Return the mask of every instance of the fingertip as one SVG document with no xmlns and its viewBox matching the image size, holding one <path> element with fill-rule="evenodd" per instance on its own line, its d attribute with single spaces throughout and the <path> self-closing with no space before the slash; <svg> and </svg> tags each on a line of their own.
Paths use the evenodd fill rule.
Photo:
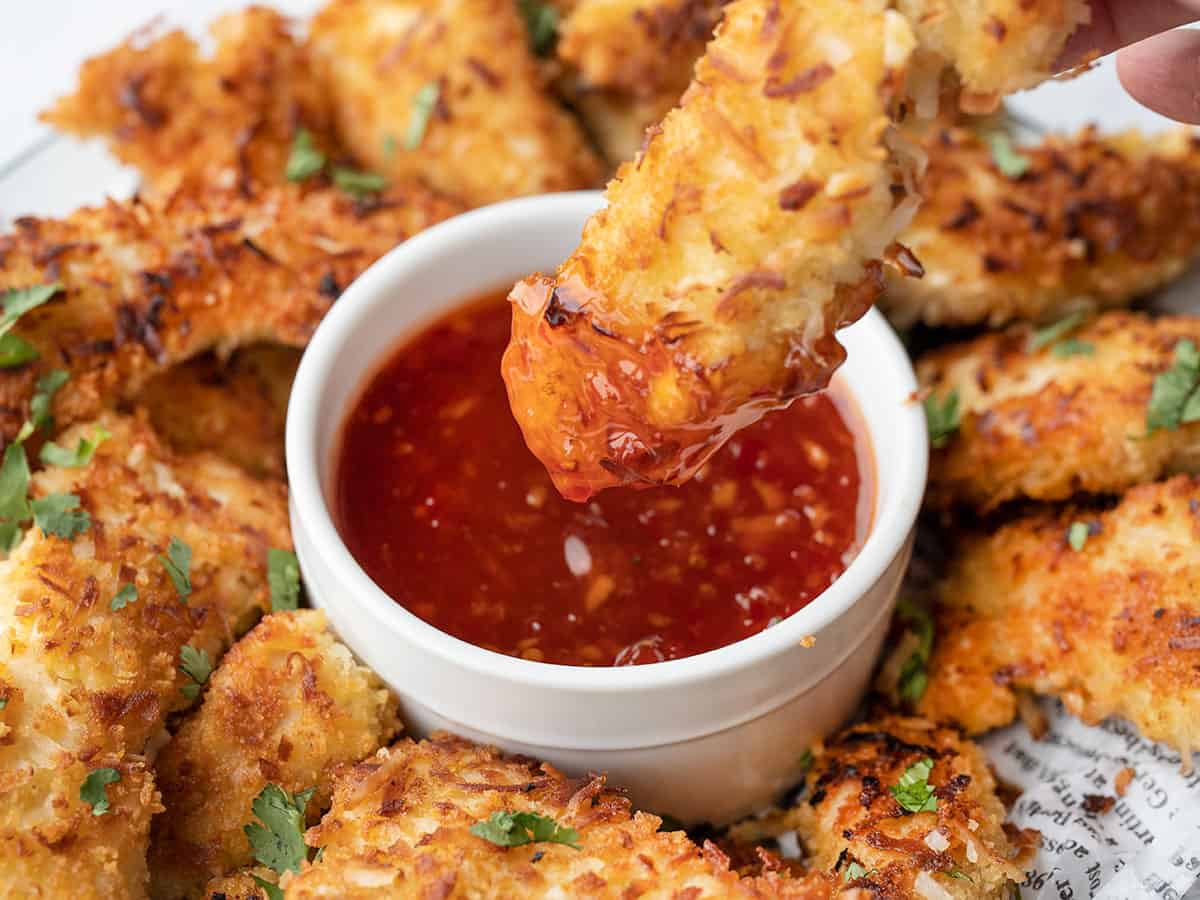
<svg viewBox="0 0 1200 900">
<path fill-rule="evenodd" d="M 1185 29 L 1162 34 L 1129 46 L 1117 55 L 1117 72 L 1122 85 L 1133 98 L 1155 112 L 1184 123 L 1200 124 L 1200 30 Z"/>
</svg>

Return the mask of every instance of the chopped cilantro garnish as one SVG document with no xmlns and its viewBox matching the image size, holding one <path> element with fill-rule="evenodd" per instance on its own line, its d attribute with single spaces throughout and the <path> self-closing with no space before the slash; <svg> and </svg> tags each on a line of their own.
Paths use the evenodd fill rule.
<svg viewBox="0 0 1200 900">
<path fill-rule="evenodd" d="M 806 774 L 811 770 L 815 761 L 815 757 L 811 748 L 806 748 L 800 757 L 799 764 L 803 773 Z"/>
<path fill-rule="evenodd" d="M 213 668 L 210 657 L 204 649 L 197 649 L 185 644 L 180 650 L 180 660 L 179 669 L 192 680 L 192 684 L 184 685 L 181 689 L 181 693 L 190 700 L 196 698 L 211 674 Z"/>
<path fill-rule="evenodd" d="M 187 544 L 175 537 L 172 537 L 166 554 L 157 556 L 173 582 L 180 600 L 186 604 L 192 592 L 192 585 L 190 577 L 190 568 L 192 553 L 191 549 Z"/>
<path fill-rule="evenodd" d="M 53 535 L 66 540 L 71 540 L 78 534 L 88 530 L 91 524 L 90 514 L 80 508 L 80 498 L 74 494 L 55 493 L 32 501 L 31 506 L 35 524 L 47 535 Z"/>
<path fill-rule="evenodd" d="M 478 822 L 470 828 L 470 833 L 499 846 L 512 847 L 538 842 L 547 842 L 563 844 L 579 850 L 579 833 L 574 829 L 562 827 L 554 819 L 534 813 L 500 811 L 492 814 L 487 820 Z"/>
<path fill-rule="evenodd" d="M 932 653 L 934 636 L 934 621 L 926 609 L 902 597 L 897 607 L 897 616 L 918 640 L 911 654 L 903 663 L 898 677 L 897 692 L 901 699 L 911 705 L 916 704 L 924 693 L 927 685 L 927 665 Z"/>
<path fill-rule="evenodd" d="M 24 447 L 21 442 L 13 442 L 6 448 L 0 467 L 0 547 L 10 553 L 20 541 L 23 535 L 22 524 L 30 518 L 31 512 L 28 496 L 30 480 L 30 472 Z"/>
<path fill-rule="evenodd" d="M 856 861 L 850 861 L 843 874 L 843 880 L 847 883 L 853 882 L 866 877 L 872 872 Z"/>
<path fill-rule="evenodd" d="M 10 698 L 5 697 L 0 699 L 0 711 L 3 711 L 7 706 Z"/>
<path fill-rule="evenodd" d="M 306 807 L 314 792 L 312 788 L 292 795 L 274 783 L 265 786 L 252 803 L 252 810 L 259 821 L 244 826 L 244 831 L 252 849 L 256 861 L 281 874 L 287 871 L 299 872 L 303 861 L 307 859 L 308 849 L 303 840 Z"/>
<path fill-rule="evenodd" d="M 1160 429 L 1175 430 L 1182 424 L 1200 419 L 1200 391 L 1196 390 L 1200 382 L 1200 355 L 1194 342 L 1188 339 L 1182 339 L 1175 344 L 1173 367 L 1155 377 L 1147 411 L 1146 422 L 1148 434 Z"/>
<path fill-rule="evenodd" d="M 949 869 L 946 874 L 950 876 L 949 877 L 974 883 L 972 878 L 970 876 L 958 869 Z"/>
<path fill-rule="evenodd" d="M 120 588 L 110 603 L 110 609 L 114 611 L 118 611 L 124 608 L 129 603 L 136 601 L 138 597 L 136 586 L 131 583 L 127 583 Z"/>
<path fill-rule="evenodd" d="M 336 187 L 358 200 L 381 191 L 387 187 L 387 181 L 382 175 L 366 172 L 343 166 L 338 166 L 333 169 L 332 174 L 333 181 Z"/>
<path fill-rule="evenodd" d="M 1053 355 L 1060 358 L 1067 358 L 1072 356 L 1081 355 L 1092 356 L 1095 350 L 1095 346 L 1091 343 L 1075 338 L 1067 338 L 1054 345 L 1051 349 Z"/>
<path fill-rule="evenodd" d="M 1000 131 L 986 132 L 982 137 L 989 147 L 993 161 L 997 169 L 1005 176 L 1011 178 L 1019 178 L 1027 172 L 1032 164 L 1031 159 L 1017 150 L 1011 138 L 1007 133 Z"/>
<path fill-rule="evenodd" d="M 1075 521 L 1069 527 L 1067 533 L 1067 542 L 1072 549 L 1077 552 L 1081 551 L 1084 547 L 1090 535 L 1090 528 L 1088 524 L 1080 521 Z"/>
<path fill-rule="evenodd" d="M 56 393 L 69 380 L 69 373 L 61 369 L 53 369 L 40 376 L 35 387 L 35 391 L 30 404 L 30 421 L 33 427 L 51 431 L 54 425 L 54 419 L 51 411 L 53 398 Z"/>
<path fill-rule="evenodd" d="M 90 772 L 81 785 L 79 795 L 82 802 L 91 805 L 93 816 L 99 816 L 109 812 L 110 804 L 106 789 L 107 785 L 119 782 L 121 778 L 120 772 L 112 768 L 100 768 Z"/>
<path fill-rule="evenodd" d="M 326 163 L 326 156 L 316 147 L 311 133 L 306 129 L 299 129 L 295 135 L 285 169 L 285 176 L 290 181 L 296 182 L 303 181 L 319 173 Z"/>
<path fill-rule="evenodd" d="M 97 426 L 91 438 L 81 437 L 73 450 L 61 446 L 52 442 L 48 442 L 41 447 L 40 460 L 46 465 L 70 468 L 77 468 L 87 465 L 93 457 L 96 450 L 103 442 L 112 436 L 103 426 Z"/>
<path fill-rule="evenodd" d="M 12 334 L 2 334 L 0 338 L 0 368 L 14 368 L 33 361 L 39 358 L 39 353 L 33 345 L 16 335 Z"/>
<path fill-rule="evenodd" d="M 268 900 L 284 900 L 285 895 L 281 889 L 276 885 L 256 875 L 252 874 L 250 876 L 255 883 L 264 891 Z"/>
<path fill-rule="evenodd" d="M 928 778 L 933 768 L 933 759 L 926 758 L 908 767 L 895 786 L 890 787 L 890 792 L 902 808 L 909 812 L 915 813 L 937 811 L 937 800 L 933 788 L 928 782 Z"/>
<path fill-rule="evenodd" d="M 1027 346 L 1030 352 L 1040 350 L 1055 343 L 1068 335 L 1081 325 L 1086 318 L 1086 314 L 1082 311 L 1077 311 L 1066 316 L 1058 321 L 1035 330 L 1030 336 Z"/>
<path fill-rule="evenodd" d="M 416 150 L 423 142 L 430 118 L 437 106 L 440 94 L 440 88 L 438 82 L 430 82 L 421 87 L 414 98 L 404 142 L 405 149 L 409 151 Z"/>
<path fill-rule="evenodd" d="M 298 561 L 295 552 L 274 548 L 268 550 L 268 579 L 271 596 L 272 611 L 293 610 L 298 608 L 300 588 L 300 575 Z"/>
<path fill-rule="evenodd" d="M 552 5 L 534 0 L 518 0 L 518 5 L 525 21 L 531 48 L 537 56 L 547 56 L 556 44 L 559 19 L 558 11 Z"/>
<path fill-rule="evenodd" d="M 24 364 L 38 358 L 38 351 L 25 340 L 9 332 L 23 314 L 45 303 L 63 288 L 60 283 L 44 284 L 21 289 L 11 288 L 0 295 L 0 301 L 3 311 L 0 315 L 0 367 L 8 368 Z"/>
<path fill-rule="evenodd" d="M 954 389 L 947 396 L 943 403 L 939 403 L 936 396 L 932 394 L 925 399 L 924 406 L 930 442 L 933 448 L 943 448 L 958 429 L 960 424 L 959 399 L 958 390 Z"/>
</svg>

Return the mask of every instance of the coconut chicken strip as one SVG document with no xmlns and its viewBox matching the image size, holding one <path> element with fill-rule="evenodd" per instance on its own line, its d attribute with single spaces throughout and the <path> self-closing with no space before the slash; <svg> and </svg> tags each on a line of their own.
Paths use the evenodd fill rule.
<svg viewBox="0 0 1200 900">
<path fill-rule="evenodd" d="M 1197 601 L 1200 483 L 1184 475 L 1131 489 L 1109 512 L 1076 509 L 1031 515 L 965 543 L 937 591 L 937 631 L 919 712 L 939 720 L 957 722 L 974 734 L 1009 723 L 1017 712 L 1020 691 L 1059 695 L 1073 713 L 1091 723 L 1115 714 L 1131 720 L 1147 738 L 1168 743 L 1188 757 L 1200 744 L 1200 605 Z"/>
<path fill-rule="evenodd" d="M 1139 313 L 1109 312 L 1089 321 L 1074 315 L 1037 331 L 1025 324 L 935 351 L 918 361 L 919 382 L 932 393 L 934 407 L 957 403 L 959 426 L 932 455 L 929 503 L 945 508 L 957 505 L 987 511 L 1010 499 L 1063 500 L 1078 492 L 1114 494 L 1167 473 L 1200 469 L 1200 423 L 1181 421 L 1194 378 L 1200 378 L 1200 357 L 1193 361 L 1186 348 L 1200 346 L 1200 319 L 1188 317 L 1150 318 Z M 1171 385 L 1177 378 L 1181 386 L 1171 394 Z"/>
<path fill-rule="evenodd" d="M 966 129 L 949 129 L 926 141 L 930 164 L 919 188 L 925 202 L 899 240 L 916 254 L 924 268 L 924 278 L 891 278 L 879 306 L 901 328 L 920 320 L 930 325 L 1001 325 L 1013 319 L 1052 320 L 1074 309 L 1123 306 L 1173 280 L 1200 256 L 1200 141 L 1186 129 L 1150 137 L 1130 132 L 1103 138 L 1090 128 L 1073 137 L 1050 137 L 1038 146 L 1013 148 L 1002 134 L 991 134 L 993 143 Z"/>
<path fill-rule="evenodd" d="M 91 459 L 73 467 L 52 465 L 32 477 L 35 523 L 0 567 L 0 772 L 0 897 L 21 896 L 41 885 L 43 896 L 144 897 L 150 816 L 158 809 L 158 794 L 139 754 L 162 735 L 167 715 L 191 705 L 192 690 L 210 664 L 269 606 L 267 550 L 290 547 L 285 493 L 280 485 L 259 482 L 214 457 L 176 457 L 138 420 L 110 415 L 60 434 L 56 446 L 78 452 L 80 440 L 101 440 Z M 6 452 L 5 485 L 13 483 L 15 446 Z"/>
<path fill-rule="evenodd" d="M 201 708 L 175 733 L 156 759 L 157 778 L 165 811 L 155 818 L 150 850 L 151 894 L 159 899 L 197 897 L 208 880 L 252 863 L 252 850 L 243 829 L 255 820 L 251 803 L 270 782 L 293 794 L 316 787 L 306 809 L 313 824 L 329 804 L 329 774 L 335 765 L 357 762 L 388 742 L 398 729 L 395 701 L 372 672 L 357 664 L 349 651 L 330 634 L 323 612 L 305 610 L 272 614 L 234 646 L 210 680 Z"/>
<path fill-rule="evenodd" d="M 596 186 L 602 167 L 575 122 L 546 89 L 517 5 L 509 0 L 333 0 L 312 20 L 310 41 L 334 104 L 337 134 L 344 146 L 367 166 L 394 179 L 419 178 L 476 206 L 516 196 Z"/>
<path fill-rule="evenodd" d="M 831 876 L 842 888 L 859 896 L 983 898 L 1008 899 L 1015 884 L 1024 880 L 1021 863 L 1033 834 L 1009 834 L 1004 826 L 1005 809 L 996 795 L 996 785 L 982 750 L 954 730 L 920 719 L 890 716 L 853 726 L 815 749 L 804 792 L 793 808 L 733 827 L 730 837 L 736 842 L 751 843 L 793 832 L 807 852 L 812 874 Z"/>
<path fill-rule="evenodd" d="M 822 387 L 845 354 L 832 332 L 864 313 L 879 284 L 878 258 L 902 223 L 906 207 L 895 199 L 896 174 L 885 145 L 891 101 L 904 82 L 904 67 L 915 43 L 906 20 L 880 2 L 796 4 L 741 0 L 728 6 L 721 30 L 698 64 L 695 82 L 635 163 L 625 164 L 607 190 L 608 208 L 589 220 L 580 246 L 552 278 L 536 274 L 513 289 L 513 337 L 502 364 L 512 407 L 531 449 L 547 467 L 562 495 L 578 500 L 616 484 L 648 485 L 685 480 L 735 431 L 796 396 Z"/>
<path fill-rule="evenodd" d="M 39 379 L 56 369 L 70 376 L 54 396 L 53 413 L 60 426 L 92 417 L 105 408 L 131 401 L 154 375 L 212 348 L 227 354 L 239 345 L 266 341 L 302 348 L 341 289 L 377 258 L 412 234 L 459 211 L 460 207 L 423 188 L 394 188 L 369 201 L 357 202 L 335 188 L 288 185 L 266 190 L 248 202 L 236 194 L 210 190 L 178 191 L 164 203 L 135 200 L 79 210 L 63 220 L 19 218 L 12 234 L 0 235 L 0 295 L 48 283 L 62 286 L 46 303 L 23 314 L 11 333 L 32 347 L 37 360 L 0 370 L 0 435 L 11 438 L 24 422 Z"/>
<path fill-rule="evenodd" d="M 562 896 L 667 898 L 742 897 L 822 897 L 822 885 L 788 881 L 773 873 L 758 879 L 741 879 L 728 868 L 728 859 L 715 845 L 696 846 L 681 832 L 660 832 L 657 816 L 630 812 L 628 800 L 606 788 L 603 777 L 569 779 L 548 765 L 525 758 L 505 758 L 493 750 L 442 734 L 420 743 L 403 741 L 354 767 L 347 767 L 334 782 L 332 810 L 305 837 L 311 846 L 324 848 L 320 859 L 297 876 L 284 878 L 288 900 L 318 898 Z M 501 846 L 512 827 L 522 828 L 537 816 L 550 838 L 518 846 L 520 831 L 511 833 L 513 846 Z"/>
<path fill-rule="evenodd" d="M 120 160 L 138 168 L 157 190 L 171 191 L 190 175 L 226 188 L 276 184 L 284 181 L 286 164 L 295 133 L 304 128 L 329 150 L 332 132 L 332 111 L 323 85 L 316 77 L 306 49 L 293 39 L 291 22 L 272 10 L 253 6 L 217 20 L 210 29 L 216 48 L 208 57 L 184 31 L 172 31 L 158 37 L 136 34 L 122 45 L 83 63 L 76 92 L 62 99 L 42 116 L 49 124 L 82 137 L 103 137 Z"/>
</svg>

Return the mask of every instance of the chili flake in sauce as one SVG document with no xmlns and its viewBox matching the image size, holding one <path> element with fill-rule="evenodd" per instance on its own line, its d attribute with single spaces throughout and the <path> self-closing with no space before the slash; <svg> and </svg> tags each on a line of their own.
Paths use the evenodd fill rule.
<svg viewBox="0 0 1200 900">
<path fill-rule="evenodd" d="M 466 305 L 405 342 L 370 380 L 344 426 L 335 493 L 341 533 L 353 555 L 382 589 L 425 622 L 475 645 L 530 660 L 592 666 L 639 664 L 681 658 L 721 647 L 754 634 L 801 609 L 835 580 L 855 555 L 869 526 L 873 496 L 869 452 L 847 422 L 847 403 L 835 392 L 806 397 L 737 434 L 688 485 L 641 491 L 608 490 L 584 505 L 561 499 L 541 465 L 527 449 L 509 408 L 499 362 L 509 337 L 510 311 L 501 294 Z"/>
</svg>

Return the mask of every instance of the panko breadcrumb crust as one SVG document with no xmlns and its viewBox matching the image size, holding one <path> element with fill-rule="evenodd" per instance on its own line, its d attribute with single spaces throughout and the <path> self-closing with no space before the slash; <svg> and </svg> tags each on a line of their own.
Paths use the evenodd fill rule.
<svg viewBox="0 0 1200 900">
<path fill-rule="evenodd" d="M 1088 128 L 1073 137 L 1050 136 L 1036 146 L 1018 146 L 1015 152 L 1027 162 L 1020 176 L 1001 173 L 986 139 L 970 130 L 944 129 L 924 143 L 930 165 L 919 186 L 924 203 L 900 240 L 916 254 L 925 269 L 924 278 L 891 278 L 879 306 L 901 328 L 918 321 L 931 325 L 1002 325 L 1014 319 L 1052 320 L 1074 309 L 1124 306 L 1175 278 L 1200 256 L 1200 139 L 1184 128 L 1149 137 L 1131 131 L 1105 137 Z"/>
<path fill-rule="evenodd" d="M 419 178 L 476 206 L 522 195 L 594 187 L 602 176 L 602 165 L 572 117 L 553 100 L 529 45 L 524 21 L 513 0 L 332 0 L 312 19 L 310 44 L 333 104 L 338 139 L 361 163 L 393 179 Z M 419 99 L 429 89 L 437 96 Z"/>
<path fill-rule="evenodd" d="M 161 737 L 167 716 L 192 704 L 180 689 L 192 681 L 179 668 L 185 644 L 215 660 L 268 608 L 267 549 L 291 547 L 283 486 L 256 480 L 212 456 L 179 457 L 165 448 L 142 420 L 106 415 L 95 422 L 71 428 L 57 438 L 67 447 L 103 428 L 110 434 L 84 467 L 46 469 L 33 476 L 31 495 L 74 494 L 90 517 L 90 528 L 69 541 L 31 528 L 7 560 L 0 562 L 0 695 L 7 701 L 0 710 L 0 896 L 20 896 L 39 884 L 47 896 L 109 897 L 144 896 L 150 815 L 159 808 L 157 790 L 140 754 Z M 121 781 L 108 787 L 114 811 L 101 817 L 80 801 L 80 788 L 89 771 L 108 766 L 122 772 Z M 191 593 L 184 602 L 160 560 L 174 537 L 191 547 Z M 138 595 L 117 610 L 111 604 L 123 585 L 133 585 Z"/>
<path fill-rule="evenodd" d="M 1077 508 L 1035 513 L 1008 523 L 991 535 L 966 539 L 937 590 L 935 643 L 928 669 L 928 687 L 916 708 L 935 720 L 956 722 L 973 734 L 1008 724 L 1017 715 L 1021 691 L 1058 695 L 1071 712 L 1090 724 L 1116 714 L 1133 722 L 1145 737 L 1171 745 L 1187 758 L 1200 744 L 1200 606 L 1196 594 L 1200 565 L 1196 550 L 1200 535 L 1200 480 L 1181 475 L 1166 481 L 1134 487 L 1108 512 Z M 1087 540 L 1076 550 L 1068 541 L 1068 530 L 1076 521 L 1087 527 Z"/>
<path fill-rule="evenodd" d="M 919 382 L 942 404 L 956 391 L 961 424 L 942 449 L 932 451 L 928 505 L 943 508 L 958 506 L 986 512 L 1012 499 L 1063 500 L 1077 493 L 1114 494 L 1173 472 L 1195 470 L 1200 464 L 1200 423 L 1185 423 L 1174 429 L 1147 430 L 1147 416 L 1155 379 L 1174 365 L 1176 344 L 1185 339 L 1200 347 L 1200 317 L 1151 317 L 1127 312 L 1108 312 L 1061 336 L 1091 349 L 1064 357 L 1055 351 L 1057 341 L 1035 350 L 1030 344 L 1035 332 L 1027 324 L 927 353 L 917 364 Z"/>
<path fill-rule="evenodd" d="M 164 812 L 154 820 L 149 859 L 152 896 L 166 900 L 198 896 L 207 881 L 252 863 L 252 851 L 243 829 L 255 819 L 250 804 L 269 782 L 291 793 L 316 788 L 306 810 L 310 824 L 315 824 L 330 804 L 329 775 L 335 766 L 360 761 L 388 742 L 399 729 L 395 701 L 373 672 L 357 664 L 350 652 L 330 634 L 324 613 L 312 609 L 271 614 L 233 647 L 211 679 L 200 707 L 162 749 L 155 763 Z"/>
<path fill-rule="evenodd" d="M 41 356 L 34 364 L 0 371 L 0 435 L 12 438 L 25 420 L 38 376 L 53 368 L 65 369 L 71 378 L 55 395 L 53 412 L 60 426 L 92 417 L 102 410 L 131 401 L 154 375 L 212 348 L 225 355 L 240 345 L 266 341 L 302 348 L 342 289 L 378 257 L 415 233 L 462 210 L 458 204 L 421 187 L 393 188 L 369 201 L 357 202 L 331 186 L 287 185 L 260 191 L 252 200 L 191 182 L 161 202 L 139 199 L 83 208 L 62 219 L 18 218 L 13 232 L 0 236 L 0 290 L 57 282 L 64 287 L 51 301 L 21 317 L 12 332 L 35 346 Z"/>
</svg>

